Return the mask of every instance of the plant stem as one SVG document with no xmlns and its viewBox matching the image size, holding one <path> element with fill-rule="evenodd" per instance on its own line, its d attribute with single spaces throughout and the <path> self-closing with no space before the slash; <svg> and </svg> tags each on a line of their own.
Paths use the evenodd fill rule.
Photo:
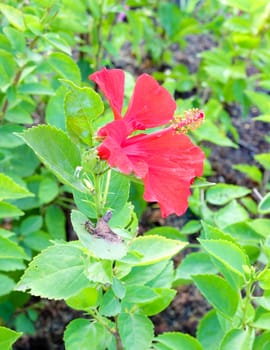
<svg viewBox="0 0 270 350">
<path fill-rule="evenodd" d="M 94 185 L 95 191 L 94 195 L 96 211 L 97 217 L 98 219 L 102 217 L 103 213 L 102 192 L 101 194 L 101 176 L 99 175 L 95 175 L 94 178 Z"/>
<path fill-rule="evenodd" d="M 247 317 L 248 307 L 251 302 L 252 298 L 252 288 L 254 281 L 251 277 L 250 280 L 247 281 L 246 288 L 246 295 L 244 304 L 242 309 L 243 311 L 243 315 L 242 322 L 243 328 L 249 328 Z"/>
<path fill-rule="evenodd" d="M 2 108 L 0 112 L 0 125 L 3 122 L 5 114 L 8 108 L 9 102 L 7 96 L 6 94 Z M 26 65 L 26 64 L 19 68 L 19 70 L 17 72 L 11 85 L 14 85 L 12 86 L 16 87 L 19 81 L 23 71 Z"/>
<path fill-rule="evenodd" d="M 261 181 L 261 186 L 260 191 L 263 196 L 266 194 L 267 190 L 267 186 L 270 179 L 270 171 L 266 169 L 265 169 L 262 182 Z"/>
<path fill-rule="evenodd" d="M 111 169 L 110 169 L 107 174 L 106 182 L 103 194 L 102 203 L 103 207 L 105 206 L 107 199 L 110 182 L 111 176 Z"/>
<path fill-rule="evenodd" d="M 116 340 L 116 344 L 117 350 L 123 350 L 124 349 L 119 335 L 118 332 L 115 336 Z"/>
<path fill-rule="evenodd" d="M 120 336 L 119 332 L 117 332 L 119 331 L 115 332 L 116 345 L 117 349 L 118 350 L 124 350 L 124 349 Z M 117 328 L 118 328 L 117 325 L 117 317 L 114 317 L 115 323 Z"/>
</svg>

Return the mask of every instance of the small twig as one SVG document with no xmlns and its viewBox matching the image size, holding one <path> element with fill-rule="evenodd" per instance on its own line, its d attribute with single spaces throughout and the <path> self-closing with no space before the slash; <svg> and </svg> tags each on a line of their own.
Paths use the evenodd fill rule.
<svg viewBox="0 0 270 350">
<path fill-rule="evenodd" d="M 252 190 L 254 194 L 259 201 L 261 201 L 263 198 L 262 194 L 259 192 L 257 188 L 253 188 Z"/>
<path fill-rule="evenodd" d="M 256 149 L 248 144 L 248 143 L 242 140 L 239 140 L 238 143 L 241 147 L 245 148 L 252 152 L 256 153 Z"/>
<path fill-rule="evenodd" d="M 267 186 L 270 180 L 270 171 L 265 169 L 262 182 L 261 183 L 261 188 L 260 188 L 262 195 L 265 195 L 267 191 Z"/>
</svg>

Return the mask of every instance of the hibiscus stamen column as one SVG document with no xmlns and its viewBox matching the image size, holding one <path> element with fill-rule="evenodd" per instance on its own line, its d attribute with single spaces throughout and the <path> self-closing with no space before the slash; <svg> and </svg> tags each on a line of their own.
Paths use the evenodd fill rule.
<svg viewBox="0 0 270 350">
<path fill-rule="evenodd" d="M 204 113 L 200 110 L 196 108 L 195 108 L 185 111 L 184 111 L 183 115 L 178 115 L 174 116 L 171 122 L 173 128 L 176 132 L 181 134 L 185 134 L 189 131 L 194 130 L 200 126 L 204 120 Z"/>
</svg>

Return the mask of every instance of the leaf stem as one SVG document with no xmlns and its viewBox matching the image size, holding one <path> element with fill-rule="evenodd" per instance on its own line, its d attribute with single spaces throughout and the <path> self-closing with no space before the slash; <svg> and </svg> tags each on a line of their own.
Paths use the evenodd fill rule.
<svg viewBox="0 0 270 350">
<path fill-rule="evenodd" d="M 111 169 L 110 169 L 107 174 L 107 176 L 104 190 L 103 194 L 102 203 L 103 207 L 105 206 L 107 199 L 110 182 L 111 176 Z"/>
<path fill-rule="evenodd" d="M 248 306 L 250 305 L 252 298 L 252 288 L 254 281 L 251 277 L 247 282 L 246 287 L 246 295 L 242 309 L 243 312 L 242 323 L 244 329 L 249 328 L 248 321 L 249 323 L 248 316 Z"/>
</svg>

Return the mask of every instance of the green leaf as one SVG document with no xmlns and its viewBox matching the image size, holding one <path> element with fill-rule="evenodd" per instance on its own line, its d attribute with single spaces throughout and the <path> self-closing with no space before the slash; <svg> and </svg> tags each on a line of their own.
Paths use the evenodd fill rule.
<svg viewBox="0 0 270 350">
<path fill-rule="evenodd" d="M 44 250 L 32 260 L 18 284 L 16 289 L 22 291 L 30 290 L 31 294 L 54 299 L 62 299 L 70 297 L 77 294 L 79 291 L 88 286 L 89 282 L 85 276 L 84 269 L 84 257 L 82 253 L 82 250 L 70 244 L 59 244 L 50 247 Z"/>
<path fill-rule="evenodd" d="M 60 207 L 55 205 L 51 205 L 46 208 L 45 216 L 45 220 L 46 226 L 50 235 L 55 239 L 61 239 L 65 240 L 66 236 L 66 219 L 65 215 L 63 211 Z"/>
<path fill-rule="evenodd" d="M 23 53 L 25 50 L 26 46 L 26 42 L 25 38 L 24 33 L 20 32 L 20 31 L 8 26 L 3 28 L 3 32 L 4 32 L 6 36 L 9 40 L 15 52 L 18 52 Z"/>
<path fill-rule="evenodd" d="M 270 269 L 265 268 L 264 270 L 259 273 L 258 277 L 257 277 L 261 288 L 265 290 L 270 290 Z"/>
<path fill-rule="evenodd" d="M 114 211 L 114 212 L 110 221 L 110 225 L 117 230 L 118 229 L 122 229 L 128 227 L 128 229 L 131 233 L 131 236 L 136 233 L 135 231 L 137 227 L 137 217 L 135 217 L 133 205 L 131 203 L 127 202 L 120 210 L 121 211 Z M 124 232 L 127 233 L 127 231 Z"/>
<path fill-rule="evenodd" d="M 67 92 L 67 88 L 63 86 L 61 86 L 55 91 L 55 95 L 50 97 L 50 98 L 47 104 L 45 112 L 45 118 L 48 124 L 52 125 L 58 128 L 59 129 L 65 130 L 66 128 L 65 120 L 64 107 L 64 100 Z"/>
<path fill-rule="evenodd" d="M 123 283 L 123 282 L 116 278 L 113 278 L 112 289 L 115 296 L 120 299 L 123 299 L 126 293 L 126 289 Z"/>
<path fill-rule="evenodd" d="M 231 225 L 235 223 L 244 221 L 250 218 L 246 210 L 239 204 L 234 200 L 233 199 L 230 203 L 215 213 L 215 220 L 218 226 L 221 228 Z"/>
<path fill-rule="evenodd" d="M 188 281 L 192 281 L 192 275 L 201 274 L 217 273 L 218 271 L 208 254 L 201 252 L 194 252 L 196 253 L 191 253 L 186 256 L 181 262 L 175 271 L 175 277 L 174 286 Z"/>
<path fill-rule="evenodd" d="M 25 245 L 32 249 L 30 250 L 40 251 L 48 247 L 51 243 L 50 241 L 51 237 L 45 232 L 41 230 L 40 230 L 27 234 L 27 235 L 24 239 L 24 245 Z"/>
<path fill-rule="evenodd" d="M 231 329 L 225 336 L 222 340 L 219 350 L 230 350 L 234 349 L 241 350 L 252 350 L 253 348 L 253 343 L 255 334 L 255 330 L 249 329 L 245 330 L 235 329 Z"/>
<path fill-rule="evenodd" d="M 216 185 L 215 183 L 207 181 L 205 178 L 201 177 L 196 177 L 193 183 L 192 182 L 191 188 L 209 188 L 207 187 L 212 186 Z"/>
<path fill-rule="evenodd" d="M 46 33 L 42 35 L 42 38 L 49 42 L 52 46 L 56 48 L 70 56 L 71 54 L 71 49 L 67 42 L 58 34 L 56 33 Z"/>
<path fill-rule="evenodd" d="M 19 216 L 24 215 L 24 213 L 19 209 L 15 206 L 9 203 L 5 202 L 0 202 L 0 219 L 16 217 Z"/>
<path fill-rule="evenodd" d="M 18 147 L 17 147 L 12 150 L 12 154 L 9 154 L 9 160 L 5 166 L 5 172 L 11 174 L 13 176 L 17 175 L 19 177 L 25 177 L 29 176 L 33 174 L 40 163 L 39 162 L 39 161 L 32 150 L 26 145 L 24 144 Z M 34 200 L 31 198 L 27 199 L 22 199 L 23 201 L 26 200 Z M 24 162 L 21 162 L 23 158 Z"/>
<path fill-rule="evenodd" d="M 263 333 L 257 336 L 256 336 L 253 347 L 253 350 L 269 350 L 270 346 L 270 331 L 267 331 Z"/>
<path fill-rule="evenodd" d="M 17 259 L 1 259 L 0 257 L 0 271 L 12 271 L 21 270 L 25 270 L 26 267 L 21 258 L 21 260 Z"/>
<path fill-rule="evenodd" d="M 268 194 L 264 196 L 264 197 L 260 202 L 258 208 L 259 212 L 265 214 L 266 214 L 270 213 L 270 193 L 268 193 Z"/>
<path fill-rule="evenodd" d="M 270 315 L 269 311 L 261 307 L 258 307 L 256 310 L 254 321 L 252 322 L 252 326 L 258 329 L 270 330 Z"/>
<path fill-rule="evenodd" d="M 94 132 L 93 128 L 92 123 L 104 110 L 104 106 L 101 98 L 93 89 L 89 87 L 85 87 L 81 88 L 69 81 L 68 84 L 71 89 L 66 95 L 64 107 L 65 107 L 65 111 L 67 131 L 68 131 L 72 140 L 76 143 L 80 141 L 90 146 L 94 145 L 93 144 L 93 136 Z"/>
<path fill-rule="evenodd" d="M 258 218 L 260 219 L 255 219 L 251 221 L 247 222 L 247 225 L 257 232 L 260 235 L 265 238 L 269 236 L 270 226 L 270 219 L 262 218 Z"/>
<path fill-rule="evenodd" d="M 222 132 L 219 127 L 210 121 L 206 120 L 198 129 L 194 131 L 196 138 L 199 142 L 204 140 L 205 141 L 209 141 L 220 146 L 238 148 L 238 146 L 227 137 L 224 132 Z"/>
<path fill-rule="evenodd" d="M 47 125 L 41 125 L 36 127 L 33 127 L 24 132 L 19 134 L 27 144 L 36 154 L 45 165 L 64 183 L 80 191 L 85 191 L 80 181 L 75 176 L 76 169 L 80 164 L 80 152 L 63 131 L 54 127 Z"/>
<path fill-rule="evenodd" d="M 257 160 L 265 169 L 270 170 L 270 153 L 262 153 L 254 156 L 255 160 Z"/>
<path fill-rule="evenodd" d="M 262 236 L 260 235 L 250 226 L 248 222 L 240 222 L 232 225 L 228 226 L 225 228 L 225 232 L 230 234 L 238 243 L 253 244 L 257 244 L 262 240 Z"/>
<path fill-rule="evenodd" d="M 105 185 L 107 176 L 110 176 L 110 182 L 107 196 L 105 206 L 107 210 L 111 210 L 117 215 L 124 207 L 127 203 L 129 193 L 130 181 L 127 177 L 116 171 L 111 170 L 104 175 L 104 178 L 103 184 Z M 90 218 L 96 218 L 96 210 L 93 195 L 91 194 L 74 191 L 74 196 L 75 202 L 79 210 Z M 102 186 L 102 187 L 104 191 L 104 187 Z M 112 220 L 113 223 L 113 217 Z"/>
<path fill-rule="evenodd" d="M 65 331 L 64 335 L 65 349 L 68 350 L 74 350 L 79 349 L 83 350 L 90 349 L 100 350 L 107 349 L 112 340 L 112 336 L 105 327 L 101 323 L 91 322 L 90 320 L 79 318 L 70 322 Z"/>
<path fill-rule="evenodd" d="M 265 290 L 263 294 L 263 296 L 254 298 L 256 302 L 256 304 L 269 311 L 270 311 L 270 292 L 269 290 Z M 266 281 L 268 285 L 269 285 L 269 281 Z"/>
<path fill-rule="evenodd" d="M 27 235 L 40 229 L 42 226 L 43 221 L 42 216 L 38 215 L 33 215 L 29 216 L 21 222 L 20 231 L 23 235 Z"/>
<path fill-rule="evenodd" d="M 83 245 L 91 252 L 93 256 L 98 258 L 112 260 L 118 260 L 122 258 L 127 252 L 127 248 L 124 242 L 119 240 L 120 241 L 114 241 L 108 240 L 98 237 L 96 237 L 88 232 L 85 225 L 88 221 L 88 219 L 85 215 L 78 211 L 73 210 L 71 216 L 71 220 L 75 231 Z"/>
<path fill-rule="evenodd" d="M 105 292 L 100 302 L 100 306 L 99 310 L 102 316 L 111 317 L 115 316 L 119 314 L 121 310 L 121 305 L 118 299 L 114 294 L 111 288 L 106 292 Z"/>
<path fill-rule="evenodd" d="M 34 108 L 33 109 L 34 106 L 29 104 L 29 103 L 22 101 L 17 105 L 8 109 L 5 115 L 5 119 L 13 123 L 26 124 L 32 124 L 33 120 L 31 114 L 33 112 Z"/>
<path fill-rule="evenodd" d="M 243 276 L 245 272 L 244 271 L 243 266 L 250 265 L 247 255 L 236 245 L 232 242 L 220 239 L 218 240 L 206 240 L 200 239 L 201 246 L 212 256 L 220 262 L 226 266 L 226 268 L 231 270 L 238 275 Z"/>
<path fill-rule="evenodd" d="M 181 228 L 180 233 L 186 235 L 193 234 L 199 232 L 201 229 L 201 222 L 198 220 L 190 220 Z"/>
<path fill-rule="evenodd" d="M 220 229 L 216 227 L 209 225 L 202 221 L 203 230 L 201 234 L 201 238 L 203 239 L 220 240 L 220 239 L 223 240 L 231 242 L 235 245 L 237 245 L 241 250 L 242 248 L 240 244 L 239 244 L 237 240 L 233 238 L 230 234 L 226 233 Z"/>
<path fill-rule="evenodd" d="M 18 91 L 19 93 L 28 95 L 53 95 L 55 94 L 54 89 L 53 90 L 50 86 L 43 84 L 45 83 L 34 82 L 32 83 L 24 83 L 19 86 Z"/>
<path fill-rule="evenodd" d="M 176 295 L 176 291 L 172 289 L 166 288 L 153 288 L 152 290 L 157 294 L 156 298 L 152 301 L 148 301 L 145 305 L 141 305 L 140 308 L 143 312 L 144 314 L 148 316 L 152 316 L 157 314 L 164 310 L 171 302 L 175 296 Z"/>
<path fill-rule="evenodd" d="M 221 184 L 221 183 L 209 188 L 206 193 L 206 200 L 210 203 L 216 205 L 223 205 L 234 199 L 239 198 L 245 196 L 251 192 L 249 189 L 241 186 L 232 185 L 226 184 Z"/>
<path fill-rule="evenodd" d="M 41 180 L 39 188 L 38 196 L 42 204 L 46 204 L 51 202 L 52 201 L 57 197 L 59 193 L 59 189 L 58 184 L 55 178 L 52 178 L 48 176 L 46 176 Z"/>
<path fill-rule="evenodd" d="M 59 77 L 73 81 L 76 83 L 80 83 L 81 79 L 81 76 L 80 71 L 78 67 L 71 57 L 63 53 L 57 52 L 56 53 L 52 53 L 48 58 L 48 62 L 50 65 L 58 75 Z"/>
<path fill-rule="evenodd" d="M 177 240 L 186 241 L 186 237 L 180 233 L 180 232 L 177 228 L 169 226 L 162 226 L 160 227 L 156 227 L 145 232 L 144 233 L 145 237 L 147 235 L 158 235 L 163 237 Z"/>
<path fill-rule="evenodd" d="M 86 267 L 86 273 L 87 277 L 90 281 L 97 282 L 104 284 L 111 284 L 112 282 L 113 275 L 112 266 L 112 261 L 103 259 L 105 260 L 96 259 L 91 257 L 87 263 L 85 267 Z"/>
<path fill-rule="evenodd" d="M 1 273 L 0 274 L 0 296 L 2 296 L 10 293 L 13 289 L 15 285 L 15 284 L 14 280 L 7 276 Z"/>
<path fill-rule="evenodd" d="M 174 270 L 173 261 L 171 260 L 165 260 L 167 263 L 163 270 L 156 276 L 147 283 L 147 285 L 151 286 L 153 288 L 171 288 L 173 282 L 174 276 Z"/>
<path fill-rule="evenodd" d="M 218 276 L 214 275 L 194 275 L 193 278 L 195 284 L 200 291 L 205 297 L 210 304 L 226 318 L 232 319 L 237 311 L 239 300 L 239 296 L 238 292 L 233 289 L 226 280 Z"/>
<path fill-rule="evenodd" d="M 11 83 L 15 74 L 16 68 L 16 63 L 12 54 L 1 49 L 0 50 L 0 88 L 7 89 L 7 88 Z"/>
<path fill-rule="evenodd" d="M 160 335 L 156 338 L 155 339 L 155 343 L 156 341 L 159 343 L 155 344 L 155 350 L 203 350 L 202 346 L 201 345 L 198 340 L 191 336 L 190 335 L 177 332 L 167 332 Z"/>
<path fill-rule="evenodd" d="M 175 34 L 181 30 L 181 23 L 182 15 L 180 9 L 173 3 L 162 3 L 159 5 L 158 12 L 158 19 L 160 23 L 164 28 L 169 39 L 173 37 Z"/>
<path fill-rule="evenodd" d="M 109 187 L 107 199 L 106 203 L 106 207 L 116 212 L 119 212 L 125 205 L 128 199 L 129 193 L 130 183 L 129 178 L 116 171 L 112 171 L 111 174 L 111 179 Z"/>
<path fill-rule="evenodd" d="M 6 124 L 0 127 L 0 147 L 2 148 L 6 148 L 10 149 L 14 148 L 23 144 L 23 140 L 21 140 L 18 136 L 14 135 L 14 132 L 22 132 L 24 128 L 22 126 L 15 124 Z"/>
<path fill-rule="evenodd" d="M 96 306 L 98 299 L 98 292 L 96 288 L 89 287 L 85 287 L 87 288 L 82 289 L 79 293 L 67 299 L 66 302 L 69 306 L 77 310 L 83 310 L 87 311 L 90 307 Z"/>
<path fill-rule="evenodd" d="M 24 22 L 26 27 L 33 33 L 38 36 L 42 33 L 42 37 L 44 34 L 42 32 L 44 24 L 40 21 L 40 17 L 29 14 L 28 15 L 25 11 L 24 16 Z M 49 4 L 48 8 L 50 6 Z"/>
<path fill-rule="evenodd" d="M 26 30 L 25 29 L 23 14 L 22 12 L 14 7 L 4 4 L 0 4 L 0 10 L 10 23 L 16 28 L 22 31 Z"/>
<path fill-rule="evenodd" d="M 143 314 L 138 314 L 120 313 L 118 320 L 118 326 L 121 339 L 123 345 L 125 349 L 132 350 L 148 350 L 151 344 L 154 335 L 152 322 Z"/>
<path fill-rule="evenodd" d="M 204 316 L 200 321 L 197 330 L 197 337 L 203 347 L 203 349 L 218 349 L 220 342 L 224 335 L 224 331 L 221 326 L 220 324 L 215 310 L 211 310 L 206 314 Z"/>
<path fill-rule="evenodd" d="M 260 109 L 263 114 L 267 114 L 269 113 L 270 105 L 270 98 L 268 94 L 258 92 L 250 91 L 246 90 L 245 93 L 254 105 L 255 105 Z"/>
<path fill-rule="evenodd" d="M 262 179 L 262 175 L 261 171 L 257 167 L 253 165 L 243 164 L 236 164 L 238 165 L 233 165 L 233 169 L 235 169 L 243 173 L 255 182 L 260 183 Z"/>
<path fill-rule="evenodd" d="M 7 328 L 0 326 L 0 346 L 1 350 L 11 350 L 12 345 L 22 334 L 23 333 L 17 332 L 16 332 Z"/>
<path fill-rule="evenodd" d="M 0 236 L 0 260 L 12 259 L 16 259 L 20 260 L 24 259 L 28 260 L 29 259 L 28 257 L 22 248 L 14 242 L 9 239 L 5 237 Z"/>
<path fill-rule="evenodd" d="M 152 264 L 158 262 L 162 260 L 171 258 L 187 245 L 183 242 L 165 238 L 165 237 L 155 235 L 141 236 L 134 239 L 129 246 L 128 254 L 120 261 L 130 264 L 140 266 L 138 265 L 143 265 Z"/>
<path fill-rule="evenodd" d="M 84 192 L 74 190 L 73 193 L 73 197 L 77 208 L 85 215 L 90 218 L 96 218 L 97 216 L 95 202 L 93 194 L 90 194 L 86 192 L 82 193 Z"/>
<path fill-rule="evenodd" d="M 258 214 L 258 210 L 256 201 L 252 198 L 249 196 L 247 197 L 241 198 L 240 202 L 251 214 L 256 215 Z"/>
<path fill-rule="evenodd" d="M 158 276 L 167 266 L 168 261 L 164 260 L 154 264 L 143 266 L 138 266 L 132 267 L 131 271 L 121 280 L 127 284 L 132 284 L 143 285 L 147 283 Z"/>
<path fill-rule="evenodd" d="M 270 123 L 270 114 L 263 114 L 259 116 L 254 118 L 255 121 L 260 121 Z"/>
<path fill-rule="evenodd" d="M 126 286 L 126 293 L 123 301 L 127 303 L 136 304 L 144 304 L 150 302 L 151 302 L 156 299 L 158 295 L 155 293 L 153 289 L 147 286 L 137 285 Z"/>
<path fill-rule="evenodd" d="M 33 322 L 28 316 L 28 315 L 24 313 L 20 313 L 20 314 L 16 316 L 15 321 L 15 326 L 16 330 L 24 333 L 25 334 L 34 335 L 36 332 L 35 326 Z"/>
<path fill-rule="evenodd" d="M 0 173 L 0 202 L 4 199 L 10 199 L 21 198 L 31 196 L 33 196 L 33 194 L 23 187 L 17 184 L 14 180 L 9 177 L 5 175 Z"/>
</svg>

